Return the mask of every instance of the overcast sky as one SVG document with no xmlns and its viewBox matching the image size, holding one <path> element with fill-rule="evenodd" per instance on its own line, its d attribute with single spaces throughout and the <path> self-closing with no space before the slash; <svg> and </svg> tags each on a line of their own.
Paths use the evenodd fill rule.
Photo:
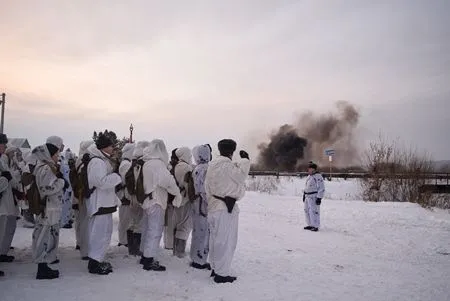
<svg viewBox="0 0 450 301">
<path fill-rule="evenodd" d="M 281 124 L 293 122 L 297 113 L 306 110 L 325 113 L 338 100 L 347 100 L 359 108 L 361 113 L 361 133 L 363 140 L 369 140 L 381 132 L 390 134 L 433 154 L 435 159 L 450 159 L 450 123 L 447 116 L 450 110 L 450 0 L 414 0 L 374 1 L 364 0 L 327 1 L 323 0 L 297 1 L 268 0 L 142 1 L 85 0 L 69 1 L 53 0 L 3 1 L 0 13 L 0 92 L 7 93 L 5 132 L 11 137 L 27 137 L 33 145 L 42 143 L 48 135 L 61 135 L 69 147 L 77 149 L 80 141 L 90 137 L 93 130 L 112 129 L 120 136 L 128 135 L 130 121 L 135 125 L 135 139 L 163 138 L 170 148 L 183 145 L 192 146 L 201 143 L 215 144 L 220 138 L 229 137 L 237 139 L 241 145 L 253 151 L 258 140 L 264 140 L 264 134 Z"/>
</svg>

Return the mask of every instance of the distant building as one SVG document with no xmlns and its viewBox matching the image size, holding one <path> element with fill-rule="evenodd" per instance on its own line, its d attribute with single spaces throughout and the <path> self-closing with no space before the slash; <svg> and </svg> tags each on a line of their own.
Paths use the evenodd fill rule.
<svg viewBox="0 0 450 301">
<path fill-rule="evenodd" d="M 8 144 L 9 144 L 16 147 L 21 148 L 31 149 L 31 147 L 27 139 L 25 138 L 8 138 Z"/>
</svg>

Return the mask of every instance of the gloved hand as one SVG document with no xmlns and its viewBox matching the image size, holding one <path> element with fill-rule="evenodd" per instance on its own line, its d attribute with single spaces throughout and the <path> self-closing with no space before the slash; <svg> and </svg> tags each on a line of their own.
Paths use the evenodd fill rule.
<svg viewBox="0 0 450 301">
<path fill-rule="evenodd" d="M 61 171 L 59 171 L 56 173 L 56 177 L 62 179 L 64 179 L 64 177 Z"/>
<path fill-rule="evenodd" d="M 1 174 L 1 176 L 6 178 L 8 181 L 8 182 L 12 180 L 12 176 L 10 172 L 8 171 L 3 171 Z"/>
<path fill-rule="evenodd" d="M 79 204 L 72 204 L 72 209 L 75 210 L 79 210 Z"/>
<path fill-rule="evenodd" d="M 246 151 L 242 150 L 239 152 L 241 158 L 249 159 L 249 155 Z"/>
<path fill-rule="evenodd" d="M 316 198 L 316 205 L 321 205 L 321 200 L 323 199 L 319 198 Z"/>
</svg>

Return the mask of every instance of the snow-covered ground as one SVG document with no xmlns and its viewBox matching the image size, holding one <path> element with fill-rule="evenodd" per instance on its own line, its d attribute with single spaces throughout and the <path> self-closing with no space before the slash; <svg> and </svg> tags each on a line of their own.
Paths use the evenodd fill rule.
<svg viewBox="0 0 450 301">
<path fill-rule="evenodd" d="M 233 263 L 233 269 L 239 280 L 232 284 L 214 284 L 208 272 L 194 270 L 188 266 L 189 260 L 173 258 L 168 251 L 161 250 L 161 263 L 167 265 L 167 272 L 160 273 L 143 271 L 136 258 L 127 257 L 125 248 L 117 246 L 117 232 L 115 231 L 108 257 L 115 269 L 113 273 L 107 276 L 90 275 L 87 271 L 87 263 L 80 260 L 78 252 L 74 250 L 74 230 L 61 230 L 60 268 L 61 276 L 58 280 L 42 281 L 35 280 L 36 266 L 30 262 L 31 229 L 18 228 L 13 244 L 16 249 L 11 253 L 17 257 L 17 262 L 0 264 L 0 269 L 6 271 L 6 276 L 0 279 L 0 301 L 39 300 L 51 301 L 58 300 L 168 300 L 256 300 L 311 300 L 315 301 L 336 300 L 419 300 L 450 301 L 450 213 L 443 210 L 426 210 L 414 204 L 402 203 L 368 203 L 357 201 L 358 189 L 355 181 L 339 181 L 327 182 L 327 196 L 322 205 L 322 230 L 316 233 L 303 230 L 304 221 L 300 197 L 303 179 L 281 179 L 277 189 L 271 189 L 271 195 L 250 191 L 240 203 L 241 213 L 238 245 Z M 256 179 L 249 179 L 249 190 L 253 184 Z"/>
</svg>

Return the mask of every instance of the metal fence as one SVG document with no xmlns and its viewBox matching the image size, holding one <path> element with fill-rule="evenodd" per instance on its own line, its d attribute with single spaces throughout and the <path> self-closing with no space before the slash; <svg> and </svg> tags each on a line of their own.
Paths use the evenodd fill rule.
<svg viewBox="0 0 450 301">
<path fill-rule="evenodd" d="M 399 173 L 395 174 L 387 173 L 368 173 L 354 172 L 356 173 L 348 172 L 340 172 L 334 173 L 325 172 L 321 173 L 324 178 L 334 178 L 351 179 L 358 178 L 356 179 L 373 178 L 386 178 L 409 179 L 423 179 L 440 181 L 445 180 L 449 186 L 450 177 L 450 173 L 433 173 L 411 174 L 405 174 Z M 308 176 L 308 172 L 288 172 L 266 171 L 250 171 L 249 175 L 253 177 L 260 176 L 267 176 L 286 177 L 304 177 Z"/>
</svg>

